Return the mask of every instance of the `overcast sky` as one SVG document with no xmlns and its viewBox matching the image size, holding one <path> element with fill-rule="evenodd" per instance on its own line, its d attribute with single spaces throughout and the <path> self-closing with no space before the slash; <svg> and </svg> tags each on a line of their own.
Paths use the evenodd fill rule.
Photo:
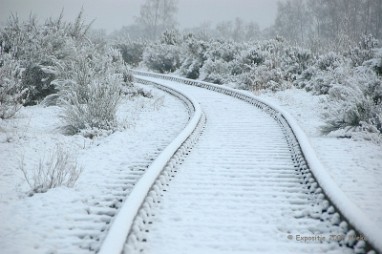
<svg viewBox="0 0 382 254">
<path fill-rule="evenodd" d="M 82 6 L 84 7 L 86 20 L 90 20 L 97 19 L 92 27 L 99 28 L 103 28 L 110 32 L 132 23 L 135 17 L 139 15 L 139 9 L 145 0 L 0 0 L 0 22 L 4 22 L 11 13 L 17 13 L 21 19 L 25 19 L 31 13 L 36 14 L 39 18 L 56 17 L 60 14 L 62 8 L 64 8 L 64 15 L 66 19 L 72 20 L 78 13 Z M 241 17 L 244 21 L 256 21 L 262 29 L 273 24 L 277 9 L 277 0 L 178 0 L 178 9 L 177 19 L 181 28 L 198 26 L 205 21 L 214 23 L 225 20 L 232 20 L 237 17 Z"/>
</svg>

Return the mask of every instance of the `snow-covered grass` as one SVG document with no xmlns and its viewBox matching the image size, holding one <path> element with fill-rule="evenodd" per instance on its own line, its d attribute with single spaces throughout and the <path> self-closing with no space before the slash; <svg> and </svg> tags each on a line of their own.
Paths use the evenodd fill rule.
<svg viewBox="0 0 382 254">
<path fill-rule="evenodd" d="M 146 98 L 139 96 L 123 101 L 117 112 L 118 123 L 124 127 L 113 133 L 108 132 L 93 139 L 84 138 L 82 135 L 66 136 L 59 130 L 62 125 L 59 116 L 62 112 L 61 108 L 54 106 L 45 108 L 40 105 L 22 108 L 14 118 L 0 121 L 0 244 L 2 253 L 87 253 L 97 249 L 104 236 L 111 218 L 124 197 L 128 194 L 124 188 L 140 169 L 147 167 L 160 151 L 172 141 L 183 128 L 188 119 L 188 114 L 183 105 L 178 99 L 168 96 L 161 91 L 153 89 L 153 98 Z M 30 174 L 38 166 L 40 160 L 55 151 L 57 144 L 69 153 L 83 169 L 73 189 L 63 186 L 51 189 L 44 193 L 37 193 L 32 196 L 27 195 L 30 189 L 19 167 L 21 158 L 23 158 L 25 168 Z"/>
<path fill-rule="evenodd" d="M 315 96 L 305 91 L 298 89 L 289 89 L 273 93 L 262 93 L 259 96 L 275 103 L 279 105 L 290 113 L 297 121 L 307 135 L 311 144 L 316 152 L 320 160 L 331 176 L 338 185 L 345 193 L 370 219 L 376 223 L 377 227 L 382 228 L 382 156 L 382 147 L 379 143 L 381 138 L 373 134 L 368 135 L 364 133 L 352 133 L 352 138 L 346 138 L 346 132 L 340 139 L 338 133 L 326 136 L 321 134 L 320 129 L 324 124 L 325 119 L 322 113 L 327 105 L 327 95 Z"/>
</svg>

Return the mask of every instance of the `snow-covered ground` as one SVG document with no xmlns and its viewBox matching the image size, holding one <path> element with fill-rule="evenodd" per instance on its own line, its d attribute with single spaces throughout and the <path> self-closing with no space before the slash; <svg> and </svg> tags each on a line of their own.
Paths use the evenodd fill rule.
<svg viewBox="0 0 382 254">
<path fill-rule="evenodd" d="M 335 135 L 331 135 L 325 136 L 320 134 L 320 128 L 324 123 L 323 108 L 327 105 L 325 96 L 314 96 L 303 90 L 295 89 L 287 90 L 274 93 L 264 93 L 257 96 L 264 98 L 279 105 L 293 115 L 308 137 L 319 158 L 324 166 L 338 185 L 344 192 L 370 219 L 376 223 L 379 228 L 382 228 L 382 146 L 378 144 L 378 140 L 370 140 L 370 136 L 359 134 L 355 134 L 353 138 L 339 138 Z"/>
<path fill-rule="evenodd" d="M 148 230 L 148 234 L 138 235 L 146 239 L 138 249 L 143 249 L 143 253 L 352 253 L 351 249 L 338 245 L 336 241 L 308 242 L 291 241 L 288 235 L 326 235 L 329 240 L 329 234 L 340 234 L 341 230 L 326 220 L 320 221 L 315 215 L 314 195 L 309 195 L 300 183 L 301 179 L 295 170 L 288 144 L 282 129 L 274 119 L 261 110 L 235 98 L 207 90 L 170 81 L 157 80 L 179 89 L 199 101 L 207 118 L 207 122 L 203 133 L 189 155 L 176 167 L 177 175 L 166 188 L 158 208 L 151 207 L 150 213 L 154 214 L 151 224 L 142 225 L 143 231 Z M 139 253 L 128 250 L 123 253 Z M 303 214 L 310 214 L 306 218 Z"/>
<path fill-rule="evenodd" d="M 86 253 L 98 247 L 111 216 L 119 205 L 118 200 L 128 194 L 122 186 L 135 177 L 133 175 L 149 164 L 167 144 L 171 142 L 185 125 L 188 119 L 184 105 L 178 100 L 154 89 L 154 99 L 137 98 L 125 102 L 118 112 L 119 119 L 127 128 L 106 136 L 91 140 L 78 135 L 65 137 L 58 129 L 61 124 L 59 118 L 60 108 L 36 106 L 22 109 L 15 118 L 0 121 L 0 247 L 2 253 Z M 382 228 L 382 147 L 375 142 L 358 137 L 354 139 L 338 138 L 333 135 L 323 136 L 319 133 L 319 127 L 323 125 L 321 113 L 324 106 L 325 97 L 314 96 L 302 90 L 291 89 L 275 93 L 266 93 L 258 95 L 279 105 L 295 117 L 308 136 L 319 158 L 338 185 L 378 226 Z M 70 152 L 84 169 L 74 188 L 61 187 L 52 189 L 45 193 L 27 196 L 29 188 L 19 168 L 20 161 L 23 156 L 25 168 L 31 173 L 42 158 L 48 158 L 57 145 Z"/>
<path fill-rule="evenodd" d="M 164 148 L 172 141 L 183 128 L 188 120 L 188 116 L 185 106 L 177 99 L 153 88 L 154 99 L 139 97 L 125 101 L 118 111 L 118 119 L 126 128 L 109 135 L 92 139 L 87 139 L 80 135 L 70 136 L 63 135 L 58 128 L 61 124 L 59 118 L 60 108 L 36 106 L 24 108 L 12 119 L 0 121 L 0 253 L 89 253 L 90 250 L 98 248 L 111 217 L 115 212 L 122 198 L 126 196 L 134 181 L 158 154 Z M 25 168 L 31 174 L 42 158 L 49 159 L 51 153 L 55 151 L 57 145 L 68 151 L 84 169 L 74 188 L 62 187 L 52 189 L 45 193 L 28 196 L 29 188 L 19 167 L 20 161 L 23 156 Z"/>
</svg>

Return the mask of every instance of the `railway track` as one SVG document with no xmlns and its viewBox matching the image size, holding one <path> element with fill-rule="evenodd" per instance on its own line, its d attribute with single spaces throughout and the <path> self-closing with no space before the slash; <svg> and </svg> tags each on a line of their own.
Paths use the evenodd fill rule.
<svg viewBox="0 0 382 254">
<path fill-rule="evenodd" d="M 80 249 L 75 253 L 94 253 L 98 251 L 109 229 L 110 222 L 120 209 L 125 199 L 130 193 L 140 178 L 144 175 L 151 164 L 163 151 L 172 140 L 184 127 L 187 123 L 189 117 L 193 114 L 194 110 L 188 99 L 174 91 L 166 88 L 157 86 L 158 89 L 154 88 L 156 96 L 166 96 L 166 94 L 170 94 L 172 98 L 166 98 L 166 107 L 180 107 L 179 114 L 184 114 L 181 119 L 174 120 L 168 119 L 159 124 L 160 128 L 154 130 L 150 139 L 142 140 L 136 144 L 137 149 L 142 146 L 148 148 L 141 151 L 141 153 L 135 153 L 136 157 L 126 156 L 126 150 L 118 154 L 104 155 L 106 161 L 119 156 L 123 157 L 120 161 L 127 160 L 118 166 L 109 168 L 104 174 L 104 183 L 96 186 L 101 195 L 84 196 L 84 201 L 87 205 L 86 214 L 80 213 L 68 214 L 68 221 L 73 223 L 69 230 L 66 224 L 56 229 L 62 231 L 64 236 L 69 234 L 70 242 Z M 130 139 L 123 140 L 123 137 L 120 143 L 115 143 L 123 147 L 127 141 L 131 144 Z M 167 110 L 164 115 L 167 117 L 175 116 Z M 62 241 L 62 239 L 46 239 L 49 241 Z M 66 253 L 74 252 L 63 249 Z M 149 122 L 145 124 L 154 124 L 154 122 Z M 100 177 L 99 175 L 94 177 Z"/>
<path fill-rule="evenodd" d="M 258 99 L 247 93 L 203 82 L 149 73 L 135 72 L 137 83 L 153 84 L 173 93 L 177 93 L 188 102 L 191 117 L 188 125 L 178 137 L 154 162 L 136 185 L 115 219 L 99 253 L 274 253 L 369 253 L 382 252 L 378 231 L 336 186 L 319 163 L 305 136 L 289 115 L 278 108 Z"/>
</svg>

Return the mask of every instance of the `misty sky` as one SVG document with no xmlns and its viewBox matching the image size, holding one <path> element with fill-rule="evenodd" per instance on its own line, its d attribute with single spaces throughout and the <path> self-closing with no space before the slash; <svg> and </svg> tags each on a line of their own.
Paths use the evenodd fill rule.
<svg viewBox="0 0 382 254">
<path fill-rule="evenodd" d="M 139 8 L 145 0 L 0 0 L 0 23 L 6 21 L 10 13 L 17 13 L 21 19 L 25 19 L 31 13 L 35 14 L 41 19 L 48 17 L 57 17 L 64 6 L 64 15 L 66 19 L 72 20 L 78 13 L 83 5 L 86 19 L 90 21 L 96 19 L 92 27 L 99 28 L 103 28 L 110 32 L 120 28 L 125 25 L 133 23 L 135 17 L 139 15 Z M 179 8 L 177 18 L 180 26 L 184 28 L 197 26 L 206 21 L 215 24 L 220 21 L 229 20 L 239 17 L 246 21 L 256 21 L 262 29 L 269 26 L 273 23 L 276 13 L 278 0 L 178 0 L 178 6 Z"/>
</svg>

